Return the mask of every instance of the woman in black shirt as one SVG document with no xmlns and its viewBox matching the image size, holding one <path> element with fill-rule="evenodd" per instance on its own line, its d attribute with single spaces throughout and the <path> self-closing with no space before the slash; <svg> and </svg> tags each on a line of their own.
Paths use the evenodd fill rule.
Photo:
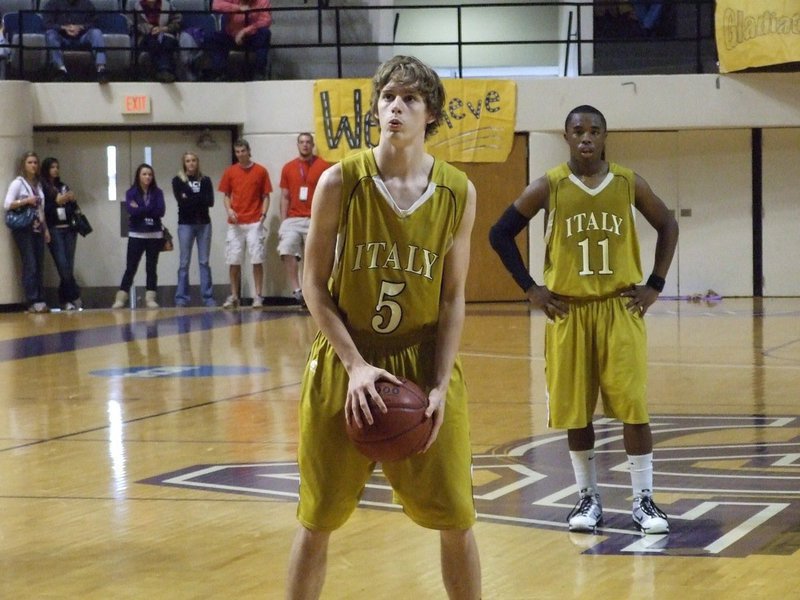
<svg viewBox="0 0 800 600">
<path fill-rule="evenodd" d="M 61 308 L 68 311 L 80 310 L 82 306 L 79 287 L 74 276 L 74 267 L 77 233 L 71 226 L 72 219 L 76 209 L 75 195 L 60 178 L 58 159 L 48 156 L 41 164 L 41 180 L 45 201 L 44 208 L 47 225 L 51 235 L 48 246 L 56 267 L 60 280 L 58 294 Z"/>
<path fill-rule="evenodd" d="M 179 172 L 172 180 L 173 193 L 178 204 L 178 236 L 180 253 L 175 302 L 176 306 L 187 306 L 190 300 L 188 272 L 194 243 L 197 242 L 200 279 L 200 288 L 203 304 L 209 307 L 216 306 L 213 294 L 211 271 L 209 264 L 212 231 L 209 210 L 214 204 L 214 192 L 212 183 L 209 177 L 201 174 L 198 155 L 188 151 L 183 154 Z"/>
</svg>

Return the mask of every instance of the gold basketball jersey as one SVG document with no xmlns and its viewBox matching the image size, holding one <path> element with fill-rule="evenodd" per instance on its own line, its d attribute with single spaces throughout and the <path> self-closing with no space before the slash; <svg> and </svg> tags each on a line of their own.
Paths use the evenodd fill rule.
<svg viewBox="0 0 800 600">
<path fill-rule="evenodd" d="M 345 158 L 341 163 L 343 182 L 337 246 L 337 263 L 332 276 L 331 291 L 347 327 L 357 339 L 359 333 L 387 335 L 393 338 L 435 327 L 438 317 L 444 260 L 463 216 L 467 193 L 467 178 L 465 174 L 447 163 L 435 160 L 427 190 L 408 210 L 402 210 L 394 203 L 380 176 L 373 154 L 370 150 Z"/>
<path fill-rule="evenodd" d="M 548 221 L 545 234 L 546 248 L 544 275 L 545 284 L 549 290 L 560 295 L 576 297 L 603 297 L 638 283 L 642 280 L 639 244 L 635 226 L 635 175 L 631 170 L 610 162 L 608 176 L 594 189 L 582 184 L 565 163 L 546 172 L 550 187 Z"/>
</svg>

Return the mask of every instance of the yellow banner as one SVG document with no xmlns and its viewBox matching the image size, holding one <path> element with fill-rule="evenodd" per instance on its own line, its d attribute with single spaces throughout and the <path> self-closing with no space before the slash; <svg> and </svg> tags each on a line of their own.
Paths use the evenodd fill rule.
<svg viewBox="0 0 800 600">
<path fill-rule="evenodd" d="M 758 67 L 800 61 L 800 0 L 717 0 L 715 20 L 716 24 L 716 39 L 719 57 L 720 72 L 724 73 L 754 67 Z"/>
<path fill-rule="evenodd" d="M 429 152 L 438 158 L 453 162 L 504 162 L 509 155 L 513 142 L 516 112 L 516 85 L 514 81 L 446 79 L 442 81 L 446 89 L 445 117 L 436 134 L 428 139 L 426 146 Z M 377 146 L 380 135 L 379 123 L 369 115 L 370 107 L 371 82 L 367 79 L 332 79 L 316 81 L 314 85 L 314 113 L 317 150 L 322 157 L 331 162 L 337 162 L 350 153 Z"/>
</svg>

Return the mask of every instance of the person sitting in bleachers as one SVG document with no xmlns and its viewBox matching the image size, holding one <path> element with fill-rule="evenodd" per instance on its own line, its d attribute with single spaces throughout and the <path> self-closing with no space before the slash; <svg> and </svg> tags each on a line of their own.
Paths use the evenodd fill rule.
<svg viewBox="0 0 800 600">
<path fill-rule="evenodd" d="M 105 85 L 109 80 L 106 65 L 105 44 L 101 30 L 96 26 L 96 12 L 91 0 L 48 0 L 42 9 L 46 30 L 46 42 L 49 49 L 51 66 L 55 69 L 54 81 L 64 81 L 69 78 L 63 57 L 62 49 L 91 49 L 94 54 L 98 82 Z"/>
<path fill-rule="evenodd" d="M 223 14 L 223 30 L 212 33 L 207 45 L 211 50 L 213 79 L 225 79 L 228 55 L 231 49 L 244 49 L 254 54 L 252 65 L 248 65 L 249 79 L 266 79 L 267 60 L 271 36 L 270 28 L 272 21 L 270 0 L 214 0 L 212 10 Z"/>
<path fill-rule="evenodd" d="M 170 83 L 176 80 L 176 55 L 179 47 L 178 38 L 181 28 L 181 13 L 174 10 L 170 0 L 128 0 L 126 13 L 129 20 L 134 28 L 138 50 L 147 52 L 150 56 L 156 71 L 155 78 L 162 83 Z"/>
</svg>

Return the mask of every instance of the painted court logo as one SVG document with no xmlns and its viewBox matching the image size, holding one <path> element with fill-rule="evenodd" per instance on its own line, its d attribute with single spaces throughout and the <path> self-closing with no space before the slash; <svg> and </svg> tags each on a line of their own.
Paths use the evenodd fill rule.
<svg viewBox="0 0 800 600">
<path fill-rule="evenodd" d="M 181 378 L 202 377 L 214 377 L 237 376 L 265 373 L 270 369 L 263 367 L 213 365 L 179 365 L 177 366 L 141 366 L 114 368 L 91 371 L 91 375 L 99 377 L 140 378 L 146 379 L 183 377 Z"/>
<path fill-rule="evenodd" d="M 655 452 L 656 501 L 670 516 L 671 534 L 640 536 L 631 522 L 630 480 L 622 439 L 622 425 L 615 421 L 595 420 L 598 475 L 604 510 L 604 525 L 595 535 L 569 534 L 589 554 L 648 554 L 741 557 L 754 553 L 788 555 L 798 550 L 796 536 L 786 535 L 800 526 L 800 417 L 706 416 L 658 416 L 652 418 Z M 485 454 L 474 456 L 475 499 L 480 521 L 567 531 L 565 518 L 577 499 L 563 432 L 506 443 Z M 208 491 L 297 500 L 298 478 L 296 462 L 198 465 L 139 482 Z M 360 503 L 363 508 L 398 510 L 380 470 L 376 471 Z"/>
</svg>

